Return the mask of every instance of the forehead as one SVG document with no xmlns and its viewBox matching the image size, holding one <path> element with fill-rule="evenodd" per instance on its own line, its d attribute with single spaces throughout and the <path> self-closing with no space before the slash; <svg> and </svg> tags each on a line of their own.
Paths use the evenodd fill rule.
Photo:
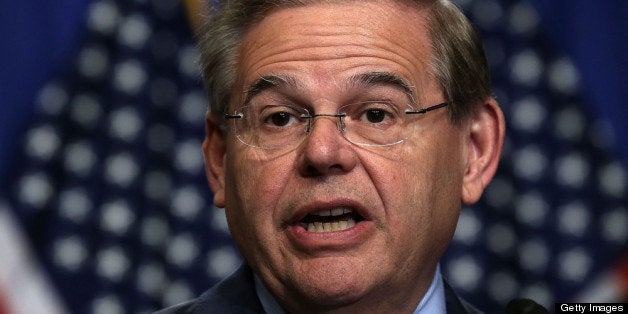
<svg viewBox="0 0 628 314">
<path fill-rule="evenodd" d="M 303 6 L 279 8 L 271 11 L 260 22 L 249 29 L 245 36 L 239 53 L 238 64 L 238 85 L 245 86 L 265 75 L 287 75 L 302 81 L 306 84 L 322 84 L 354 77 L 362 72 L 380 72 L 393 73 L 406 80 L 413 86 L 423 87 L 429 80 L 432 51 L 426 25 L 428 11 L 412 5 L 394 1 L 343 1 L 331 3 L 316 3 Z"/>
</svg>

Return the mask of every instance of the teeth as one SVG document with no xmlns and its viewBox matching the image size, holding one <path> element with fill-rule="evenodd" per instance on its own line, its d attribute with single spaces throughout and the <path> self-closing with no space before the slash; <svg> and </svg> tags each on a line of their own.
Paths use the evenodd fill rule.
<svg viewBox="0 0 628 314">
<path fill-rule="evenodd" d="M 330 210 L 322 210 L 315 212 L 311 213 L 311 215 L 324 216 L 338 216 L 352 212 L 352 210 L 348 208 L 338 207 L 337 207 Z"/>
<path fill-rule="evenodd" d="M 306 228 L 308 232 L 329 232 L 340 231 L 348 229 L 355 226 L 356 223 L 354 219 L 350 218 L 347 220 L 343 220 L 335 222 L 324 222 L 326 223 L 318 222 L 308 223 Z"/>
<path fill-rule="evenodd" d="M 332 211 L 330 210 L 322 210 L 316 213 L 314 213 L 314 215 L 325 216 L 330 216 L 332 215 Z"/>
<path fill-rule="evenodd" d="M 321 210 L 309 214 L 312 216 L 327 217 L 338 217 L 333 219 L 328 218 L 322 219 L 324 221 L 314 221 L 315 219 L 311 219 L 310 222 L 302 222 L 301 226 L 309 232 L 332 232 L 345 230 L 354 227 L 356 224 L 356 220 L 349 215 L 343 217 L 339 217 L 354 212 L 351 208 L 345 207 L 336 207 L 331 209 Z"/>
</svg>

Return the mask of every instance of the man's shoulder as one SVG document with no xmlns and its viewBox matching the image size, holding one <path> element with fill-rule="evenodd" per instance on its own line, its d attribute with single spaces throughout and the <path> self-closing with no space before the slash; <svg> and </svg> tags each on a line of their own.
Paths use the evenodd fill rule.
<svg viewBox="0 0 628 314">
<path fill-rule="evenodd" d="M 254 278 L 252 271 L 247 265 L 243 265 L 231 275 L 204 293 L 196 299 L 172 306 L 154 313 L 155 314 L 183 314 L 206 313 L 263 313 L 263 308 L 255 291 Z M 481 314 L 482 312 L 458 296 L 451 286 L 444 279 L 444 285 L 446 305 L 446 310 L 448 314 Z"/>
<path fill-rule="evenodd" d="M 444 288 L 445 292 L 446 310 L 447 314 L 482 314 L 483 312 L 479 310 L 458 295 L 445 279 L 443 277 Z"/>
<path fill-rule="evenodd" d="M 255 291 L 254 280 L 253 274 L 248 266 L 243 265 L 234 272 L 234 273 L 205 292 L 196 299 L 172 306 L 154 313 L 155 314 L 182 314 L 205 313 L 263 313 L 263 309 Z"/>
</svg>

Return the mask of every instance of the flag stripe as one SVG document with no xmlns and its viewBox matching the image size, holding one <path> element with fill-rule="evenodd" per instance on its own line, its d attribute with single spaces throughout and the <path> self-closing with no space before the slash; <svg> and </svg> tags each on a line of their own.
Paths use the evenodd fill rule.
<svg viewBox="0 0 628 314">
<path fill-rule="evenodd" d="M 0 251 L 2 255 L 0 262 L 0 304 L 0 310 L 15 314 L 40 313 L 60 314 L 66 312 L 54 289 L 49 282 L 31 251 L 28 241 L 22 233 L 15 218 L 7 208 L 0 205 Z"/>
</svg>

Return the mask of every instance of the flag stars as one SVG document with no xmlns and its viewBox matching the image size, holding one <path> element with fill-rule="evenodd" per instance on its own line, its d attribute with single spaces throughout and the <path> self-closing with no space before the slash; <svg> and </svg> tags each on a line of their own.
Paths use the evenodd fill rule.
<svg viewBox="0 0 628 314">
<path fill-rule="evenodd" d="M 66 106 L 69 101 L 68 91 L 64 88 L 60 82 L 53 80 L 45 85 L 42 89 L 37 96 L 36 103 L 39 109 L 44 113 L 51 116 L 56 116 L 60 114 Z"/>
<path fill-rule="evenodd" d="M 89 46 L 81 50 L 78 60 L 78 71 L 82 76 L 97 81 L 104 79 L 109 69 L 109 57 L 105 48 L 97 45 Z"/>
<path fill-rule="evenodd" d="M 84 240 L 75 234 L 67 237 L 56 240 L 53 246 L 53 260 L 56 265 L 65 269 L 71 272 L 76 272 L 83 267 L 88 256 L 88 252 Z"/>
<path fill-rule="evenodd" d="M 125 235 L 129 230 L 135 219 L 135 215 L 126 201 L 120 199 L 113 201 L 104 204 L 101 209 L 101 218 L 100 225 L 103 230 L 119 236 Z"/>
<path fill-rule="evenodd" d="M 232 273 L 241 262 L 241 259 L 231 246 L 224 246 L 210 251 L 207 255 L 207 274 L 213 278 L 219 279 L 224 278 L 228 275 Z"/>
<path fill-rule="evenodd" d="M 121 152 L 109 157 L 105 162 L 105 170 L 104 177 L 108 183 L 124 188 L 129 187 L 135 180 L 140 170 L 138 164 L 132 155 L 127 152 Z"/>
<path fill-rule="evenodd" d="M 545 154 L 536 144 L 530 144 L 517 150 L 513 154 L 513 169 L 516 176 L 522 179 L 534 182 L 539 181 L 544 175 L 549 163 Z"/>
<path fill-rule="evenodd" d="M 91 314 L 123 314 L 127 313 L 124 308 L 124 307 L 118 297 L 112 294 L 108 294 L 95 298 L 92 303 Z"/>
<path fill-rule="evenodd" d="M 82 178 L 87 177 L 93 170 L 97 161 L 97 157 L 91 144 L 86 139 L 66 145 L 64 156 L 64 169 L 70 174 Z"/>
<path fill-rule="evenodd" d="M 475 21 L 479 24 L 484 28 L 489 29 L 496 27 L 500 23 L 498 23 L 504 14 L 504 9 L 501 4 L 493 0 L 484 0 L 482 1 L 475 1 L 472 6 L 471 11 Z"/>
<path fill-rule="evenodd" d="M 117 246 L 112 246 L 98 252 L 96 256 L 96 271 L 98 275 L 113 282 L 120 282 L 128 272 L 131 265 L 130 261 L 121 247 Z"/>
<path fill-rule="evenodd" d="M 576 237 L 583 237 L 587 231 L 591 219 L 591 215 L 589 211 L 581 201 L 574 201 L 558 208 L 557 212 L 558 220 L 558 230 L 566 234 Z"/>
<path fill-rule="evenodd" d="M 200 73 L 199 64 L 200 56 L 198 51 L 196 47 L 192 45 L 183 47 L 179 51 L 178 61 L 179 63 L 179 72 L 189 79 L 196 80 L 200 79 Z"/>
<path fill-rule="evenodd" d="M 571 282 L 581 282 L 589 272 L 592 262 L 589 252 L 580 247 L 576 247 L 561 253 L 558 257 L 558 262 L 556 266 L 560 277 L 564 280 Z"/>
<path fill-rule="evenodd" d="M 511 300 L 516 297 L 519 289 L 519 284 L 512 273 L 507 271 L 499 271 L 489 275 L 487 279 L 488 293 L 493 299 L 503 304 L 507 304 Z"/>
<path fill-rule="evenodd" d="M 546 106 L 541 104 L 538 98 L 534 96 L 529 96 L 517 101 L 513 104 L 511 121 L 513 126 L 519 130 L 531 133 L 537 133 L 541 131 L 540 129 L 542 124 L 545 120 L 547 115 Z"/>
<path fill-rule="evenodd" d="M 550 251 L 547 246 L 546 242 L 538 238 L 527 240 L 519 244 L 517 248 L 517 253 L 520 266 L 531 274 L 542 275 L 546 272 L 551 256 Z"/>
<path fill-rule="evenodd" d="M 146 18 L 143 14 L 133 14 L 133 15 L 126 17 L 120 26 L 118 35 L 118 39 L 120 43 L 130 48 L 135 49 L 140 49 L 144 47 L 148 39 L 150 38 L 152 31 L 151 27 L 148 24 Z"/>
<path fill-rule="evenodd" d="M 137 273 L 137 285 L 139 290 L 148 295 L 152 297 L 158 297 L 163 290 L 167 283 L 167 277 L 163 266 L 157 263 L 151 262 L 152 263 L 143 264 L 138 268 Z"/>
<path fill-rule="evenodd" d="M 93 208 L 93 204 L 91 199 L 87 194 L 87 192 L 84 188 L 76 187 L 74 188 L 68 188 L 59 193 L 59 204 L 58 209 L 60 216 L 69 220 L 78 225 L 83 224 Z"/>
<path fill-rule="evenodd" d="M 543 195 L 537 191 L 530 191 L 520 196 L 515 203 L 515 215 L 517 220 L 533 228 L 539 227 L 545 220 L 549 212 L 550 207 Z"/>
<path fill-rule="evenodd" d="M 527 298 L 533 300 L 542 305 L 547 309 L 551 309 L 554 304 L 556 299 L 550 288 L 544 283 L 537 282 L 537 283 L 528 284 L 522 288 L 520 294 L 522 298 Z"/>
<path fill-rule="evenodd" d="M 119 91 L 132 96 L 139 94 L 147 80 L 148 76 L 142 64 L 138 60 L 130 59 L 115 65 L 114 69 L 113 86 Z"/>
<path fill-rule="evenodd" d="M 182 302 L 190 300 L 196 297 L 189 285 L 183 281 L 176 281 L 168 286 L 164 292 L 162 302 L 166 307 L 181 303 Z"/>
<path fill-rule="evenodd" d="M 168 244 L 167 249 L 166 256 L 168 261 L 172 264 L 179 268 L 184 269 L 188 267 L 192 264 L 199 254 L 199 250 L 192 236 L 187 233 L 179 234 L 173 237 Z"/>
<path fill-rule="evenodd" d="M 89 9 L 87 23 L 89 28 L 93 31 L 106 35 L 112 34 L 118 28 L 120 17 L 120 12 L 115 2 L 111 0 L 100 0 L 102 1 L 97 1 L 92 4 Z"/>
<path fill-rule="evenodd" d="M 626 195 L 626 187 L 627 181 L 626 172 L 623 166 L 618 162 L 613 162 L 604 166 L 599 170 L 598 175 L 599 179 L 600 190 L 607 195 L 612 197 L 619 198 Z"/>
<path fill-rule="evenodd" d="M 59 149 L 61 145 L 61 140 L 58 132 L 55 127 L 49 124 L 44 124 L 28 131 L 26 142 L 26 152 L 32 157 L 43 161 L 47 161 L 53 158 L 53 157 Z"/>
<path fill-rule="evenodd" d="M 574 142 L 581 142 L 585 131 L 586 120 L 582 112 L 574 107 L 568 107 L 558 111 L 554 118 L 555 134 L 557 138 Z"/>
<path fill-rule="evenodd" d="M 36 245 L 44 250 L 42 261 L 63 296 L 71 296 L 67 306 L 72 313 L 141 313 L 193 298 L 201 292 L 197 289 L 224 277 L 240 263 L 240 258 L 228 240 L 228 230 L 224 210 L 212 210 L 206 183 L 201 145 L 207 102 L 201 85 L 198 66 L 199 57 L 177 1 L 138 1 L 126 3 L 110 0 L 95 0 L 89 8 L 85 41 L 66 75 L 45 85 L 37 96 L 38 121 L 27 133 L 19 155 L 22 159 L 12 181 L 14 195 L 7 195 L 19 216 L 30 226 L 29 234 L 36 234 Z M 201 268 L 192 279 L 185 276 L 189 267 Z M 153 10 L 177 19 L 164 22 Z M 172 283 L 167 275 L 176 272 L 178 281 Z M 178 234 L 172 226 L 185 229 L 186 233 Z M 129 295 L 141 297 L 132 300 Z"/>
<path fill-rule="evenodd" d="M 201 149 L 202 144 L 199 139 L 191 138 L 177 144 L 175 150 L 175 167 L 182 172 L 192 176 L 195 176 L 204 173 L 204 158 Z"/>
<path fill-rule="evenodd" d="M 542 76 L 544 65 L 537 52 L 532 49 L 526 49 L 515 55 L 514 55 L 510 61 L 510 66 L 511 70 L 510 77 L 513 82 L 520 84 L 526 87 L 533 87 L 537 85 Z"/>
<path fill-rule="evenodd" d="M 604 238 L 620 245 L 625 245 L 628 241 L 628 209 L 624 207 L 620 206 L 604 214 L 601 219 L 602 227 L 602 234 Z"/>
<path fill-rule="evenodd" d="M 499 255 L 504 256 L 508 256 L 513 250 L 517 242 L 517 237 L 513 230 L 512 226 L 510 226 L 500 222 L 490 226 L 487 230 L 487 247 L 492 251 Z"/>
<path fill-rule="evenodd" d="M 476 242 L 480 233 L 482 227 L 482 223 L 476 216 L 471 209 L 467 208 L 463 208 L 459 217 L 458 222 L 454 236 L 454 241 L 461 242 L 470 245 Z"/>
<path fill-rule="evenodd" d="M 548 75 L 548 80 L 549 86 L 558 92 L 568 95 L 572 95 L 576 93 L 580 86 L 580 74 L 569 58 L 565 57 L 562 57 L 549 64 Z"/>
<path fill-rule="evenodd" d="M 202 92 L 198 91 L 193 91 L 184 95 L 180 105 L 179 116 L 180 121 L 185 124 L 192 124 L 201 127 L 203 127 L 205 123 L 205 118 L 207 110 L 208 110 L 206 98 Z"/>
<path fill-rule="evenodd" d="M 96 128 L 103 113 L 102 105 L 95 95 L 88 92 L 86 93 L 81 93 L 77 95 L 72 99 L 70 111 L 70 118 L 85 130 L 92 130 Z"/>
<path fill-rule="evenodd" d="M 575 189 L 583 187 L 586 182 L 589 175 L 591 162 L 587 160 L 578 152 L 572 152 L 557 159 L 554 167 L 556 172 L 556 180 L 558 184 Z"/>
<path fill-rule="evenodd" d="M 512 33 L 526 36 L 530 36 L 537 32 L 540 19 L 538 14 L 528 1 L 521 1 L 514 4 L 510 10 L 508 21 L 509 21 L 509 29 Z"/>
<path fill-rule="evenodd" d="M 180 188 L 174 191 L 172 199 L 172 213 L 178 217 L 188 221 L 193 221 L 198 215 L 198 214 L 204 207 L 207 202 L 205 199 L 195 186 L 188 185 Z"/>
<path fill-rule="evenodd" d="M 140 237 L 143 244 L 149 247 L 156 249 L 161 249 L 165 245 L 165 241 L 170 238 L 170 230 L 167 222 L 162 218 L 155 216 L 148 216 L 142 220 L 140 231 Z"/>
<path fill-rule="evenodd" d="M 22 203 L 35 209 L 42 209 L 48 205 L 53 195 L 54 189 L 51 183 L 48 175 L 42 172 L 35 172 L 24 176 L 19 180 L 18 187 L 18 195 L 19 199 Z"/>
<path fill-rule="evenodd" d="M 114 111 L 110 114 L 109 125 L 109 134 L 113 137 L 129 143 L 135 140 L 143 127 L 143 123 L 135 109 L 129 106 L 125 106 Z"/>
<path fill-rule="evenodd" d="M 451 262 L 448 269 L 448 277 L 454 285 L 468 292 L 470 292 L 478 288 L 480 282 L 484 275 L 482 268 L 478 264 L 475 258 L 468 255 L 464 255 Z"/>
</svg>

